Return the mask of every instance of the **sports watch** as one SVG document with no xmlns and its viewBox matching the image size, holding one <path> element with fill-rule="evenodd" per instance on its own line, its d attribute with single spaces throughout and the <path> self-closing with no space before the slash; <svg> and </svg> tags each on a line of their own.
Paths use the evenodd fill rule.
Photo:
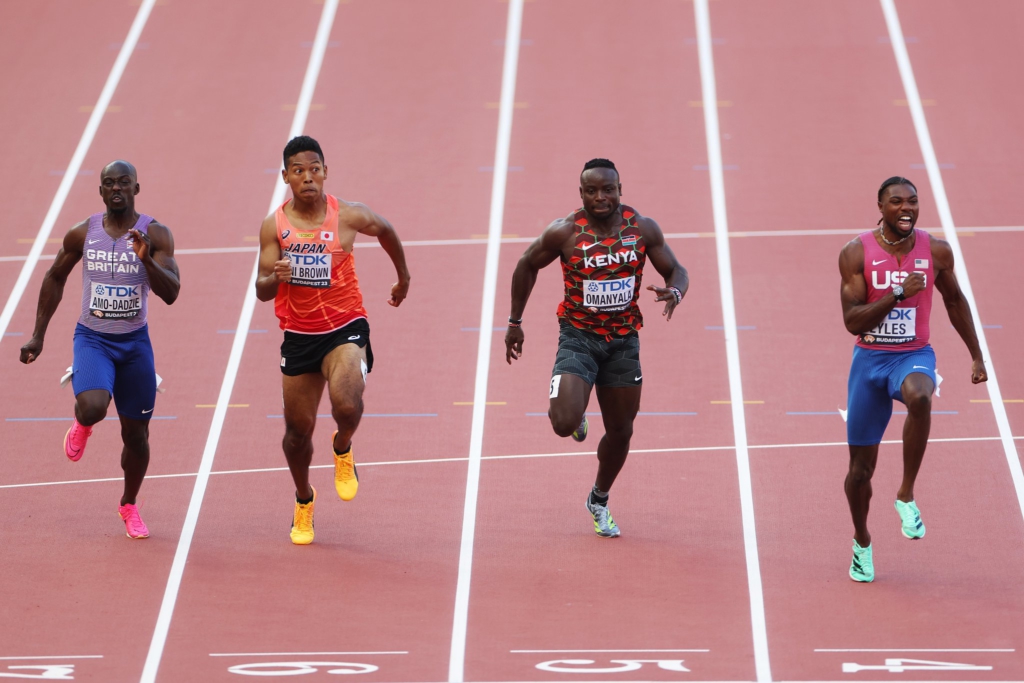
<svg viewBox="0 0 1024 683">
<path fill-rule="evenodd" d="M 904 288 L 900 285 L 893 286 L 892 292 L 897 302 L 902 302 L 905 298 L 904 292 Z"/>
</svg>

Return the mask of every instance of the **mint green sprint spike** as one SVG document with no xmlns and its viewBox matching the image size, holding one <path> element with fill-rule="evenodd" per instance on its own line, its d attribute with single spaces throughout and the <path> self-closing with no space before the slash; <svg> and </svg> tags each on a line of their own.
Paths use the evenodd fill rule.
<svg viewBox="0 0 1024 683">
<path fill-rule="evenodd" d="M 863 549 L 854 539 L 853 546 L 853 556 L 849 573 L 852 580 L 859 582 L 872 582 L 874 578 L 873 553 L 871 545 Z"/>
<path fill-rule="evenodd" d="M 914 501 L 907 503 L 897 500 L 895 502 L 895 508 L 901 518 L 902 524 L 902 532 L 905 537 L 909 539 L 921 539 L 925 534 L 925 527 L 922 522 L 919 509 Z"/>
</svg>

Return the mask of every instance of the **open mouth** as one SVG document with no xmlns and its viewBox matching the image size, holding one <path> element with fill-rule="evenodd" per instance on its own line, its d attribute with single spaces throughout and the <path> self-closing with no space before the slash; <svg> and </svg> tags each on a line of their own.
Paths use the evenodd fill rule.
<svg viewBox="0 0 1024 683">
<path fill-rule="evenodd" d="M 897 224 L 901 229 L 909 230 L 913 226 L 913 222 L 912 216 L 908 214 L 903 214 L 898 217 Z"/>
</svg>

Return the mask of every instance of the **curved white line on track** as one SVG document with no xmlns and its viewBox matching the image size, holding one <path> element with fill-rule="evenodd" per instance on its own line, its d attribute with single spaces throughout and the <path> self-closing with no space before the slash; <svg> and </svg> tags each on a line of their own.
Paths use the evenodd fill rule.
<svg viewBox="0 0 1024 683">
<path fill-rule="evenodd" d="M 236 331 L 199 470 L 175 554 L 140 683 L 155 683 L 185 567 L 227 411 L 230 398 L 237 375 L 256 302 L 255 283 L 259 260 L 257 255 L 247 287 Z M 302 134 L 308 114 L 336 13 L 338 0 L 326 0 L 320 19 L 288 138 Z M 286 184 L 277 182 L 267 213 L 274 211 L 284 200 Z"/>
<path fill-rule="evenodd" d="M 771 675 L 765 611 L 756 535 L 754 506 L 745 420 L 732 273 L 717 103 L 717 98 L 708 0 L 694 0 L 695 17 L 698 47 L 713 215 L 721 296 L 737 467 L 751 618 L 752 636 L 756 676 L 759 683 L 771 682 Z"/>
<path fill-rule="evenodd" d="M 0 316 L 0 339 L 2 339 L 27 286 L 65 202 L 125 69 L 157 0 L 144 0 L 141 5 L 117 56 L 80 139 L 28 255 Z"/>
<path fill-rule="evenodd" d="M 922 154 L 946 240 L 952 249 L 955 261 L 955 272 L 962 291 L 970 306 L 974 325 L 988 374 L 987 387 L 1006 459 L 1014 487 L 1020 511 L 1024 516 L 1024 474 L 1014 441 L 984 330 L 953 220 L 941 172 L 930 134 L 896 8 L 893 0 L 880 0 L 894 53 Z"/>
<path fill-rule="evenodd" d="M 512 125 L 523 7 L 523 0 L 509 0 L 492 187 L 480 323 L 466 489 L 453 620 L 448 679 L 449 683 L 463 683 L 464 668 L 477 503 L 492 339 L 496 292 Z"/>
</svg>

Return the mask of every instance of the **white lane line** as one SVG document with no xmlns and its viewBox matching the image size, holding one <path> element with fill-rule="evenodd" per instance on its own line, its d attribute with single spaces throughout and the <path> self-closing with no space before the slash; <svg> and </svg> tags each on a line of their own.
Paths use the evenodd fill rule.
<svg viewBox="0 0 1024 683">
<path fill-rule="evenodd" d="M 257 256 L 249 279 L 236 331 L 197 478 L 175 554 L 153 636 L 141 678 L 141 683 L 154 683 L 163 653 L 185 566 L 212 468 L 215 454 L 227 412 L 230 398 L 237 375 L 255 306 L 255 283 L 259 260 Z M 320 19 L 288 138 L 302 134 L 304 128 L 338 5 L 338 0 L 326 0 Z M 272 196 L 268 213 L 275 210 L 284 199 L 286 185 L 278 180 Z"/>
<path fill-rule="evenodd" d="M 464 669 L 477 504 L 490 361 L 493 332 L 495 303 L 512 126 L 523 7 L 523 0 L 510 0 L 508 12 L 492 185 L 478 347 L 465 496 L 448 674 L 449 683 L 463 683 Z"/>
<path fill-rule="evenodd" d="M 548 649 L 538 649 L 536 650 L 510 650 L 510 653 L 521 653 L 542 654 L 546 653 L 557 654 L 580 653 L 709 653 L 710 649 L 570 649 L 566 650 Z"/>
<path fill-rule="evenodd" d="M 553 458 L 597 455 L 595 451 L 573 451 L 567 452 L 482 456 L 481 460 L 507 460 Z M 24 483 L 0 485 L 0 489 L 23 488 L 96 483 L 123 482 L 123 477 Z M 630 452 L 636 454 L 696 453 L 719 451 L 734 451 L 734 446 L 708 446 L 704 447 L 691 447 L 636 449 L 631 448 Z M 469 457 L 450 457 L 446 458 L 414 459 L 389 461 L 359 462 L 363 467 L 466 462 Z M 748 450 L 765 449 L 780 449 L 789 450 L 801 448 L 848 447 L 847 441 L 831 442 L 749 445 Z M 212 471 L 210 475 L 227 475 L 269 473 L 288 471 L 287 467 L 258 468 Z M 1000 441 L 1002 437 L 958 437 L 956 438 L 938 438 L 930 439 L 929 443 L 947 443 Z M 146 479 L 184 478 L 198 476 L 196 472 L 190 473 L 179 473 L 147 475 Z M 902 440 L 884 440 L 881 445 L 902 445 Z M 326 465 L 311 465 L 310 469 L 333 469 L 333 464 Z M 1015 436 L 1014 440 L 1023 440 L 1024 436 Z"/>
<path fill-rule="evenodd" d="M 932 142 L 912 67 L 906 47 L 896 8 L 893 0 L 880 0 L 899 71 L 937 207 L 945 238 L 952 250 L 955 261 L 955 273 L 970 308 L 980 347 L 986 362 L 988 377 L 986 384 L 1017 498 L 1020 511 L 1024 516 L 1024 474 L 1008 420 L 992 357 L 989 350 L 984 329 L 953 220 L 940 169 Z"/>
<path fill-rule="evenodd" d="M 820 230 L 769 230 L 742 232 L 734 231 L 729 233 L 729 238 L 758 237 L 797 237 L 820 236 L 854 236 L 864 231 L 861 229 L 824 229 Z M 489 240 L 480 238 L 417 240 L 403 241 L 403 247 L 479 245 L 487 245 Z M 198 255 L 236 253 L 258 253 L 258 246 L 242 246 L 236 247 L 191 248 L 175 248 L 175 255 Z M 1024 232 L 1024 226 L 988 226 L 971 228 L 963 227 L 956 229 L 958 233 L 993 233 Z M 664 233 L 666 239 L 680 239 L 713 238 L 715 233 L 708 232 L 685 232 L 683 233 Z M 524 244 L 533 242 L 537 237 L 523 237 L 519 238 L 501 238 L 501 244 Z M 23 255 L 0 256 L 0 262 L 16 262 L 25 261 L 30 257 Z M 355 242 L 354 248 L 380 248 L 379 242 Z M 39 256 L 40 261 L 53 259 L 57 254 L 44 254 Z M 935 228 L 922 228 L 929 231 Z"/>
<path fill-rule="evenodd" d="M 336 656 L 359 655 L 405 655 L 410 653 L 407 651 L 337 651 L 333 652 L 281 652 L 259 653 L 210 653 L 210 657 L 237 657 L 284 656 Z"/>
<path fill-rule="evenodd" d="M 726 348 L 743 530 L 756 676 L 759 683 L 769 683 L 771 675 L 764 602 L 758 552 L 751 477 L 745 420 L 734 296 L 721 148 L 708 0 L 694 0 L 710 181 Z"/>
<path fill-rule="evenodd" d="M 28 255 L 0 316 L 0 339 L 2 339 L 27 286 L 44 247 L 63 208 L 65 202 L 125 69 L 149 17 L 156 0 L 143 0 L 94 107 L 81 137 Z"/>
<path fill-rule="evenodd" d="M 833 653 L 865 652 L 913 653 L 936 652 L 949 653 L 988 652 L 1015 652 L 1015 649 L 1004 649 L 952 648 L 930 649 L 915 648 L 907 649 L 896 649 L 892 648 L 880 649 L 876 648 L 872 649 L 815 649 L 814 652 Z"/>
<path fill-rule="evenodd" d="M 81 659 L 96 659 L 103 658 L 103 655 L 73 655 L 69 656 L 65 655 L 57 655 L 53 656 L 34 656 L 18 657 L 6 656 L 0 657 L 0 660 L 9 661 L 40 660 L 58 660 Z"/>
</svg>

